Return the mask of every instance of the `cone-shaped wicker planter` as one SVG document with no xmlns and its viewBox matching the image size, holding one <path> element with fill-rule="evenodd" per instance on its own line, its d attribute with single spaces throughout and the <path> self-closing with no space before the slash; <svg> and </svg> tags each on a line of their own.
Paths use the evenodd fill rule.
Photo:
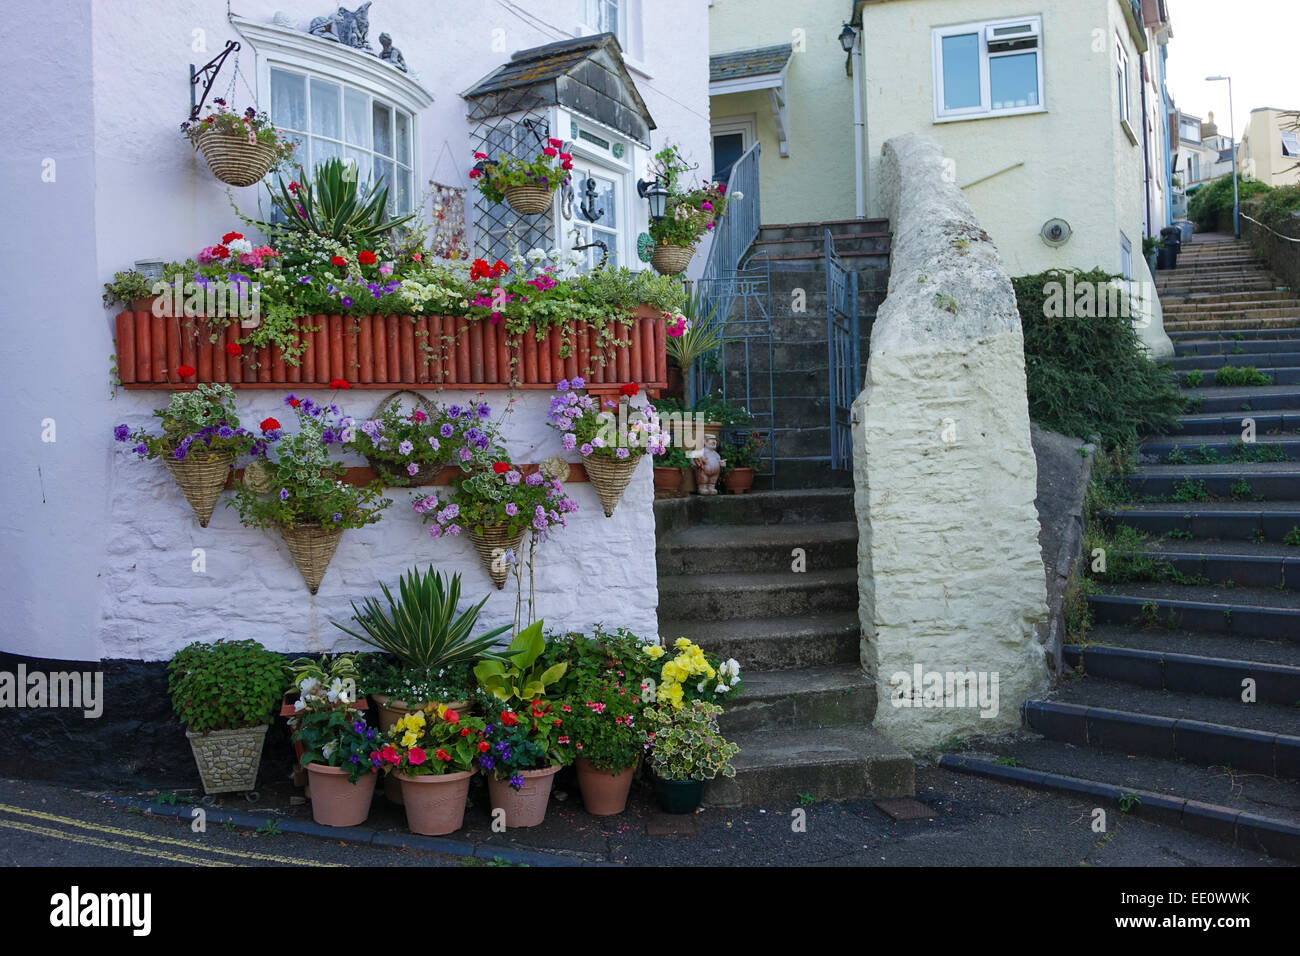
<svg viewBox="0 0 1300 956">
<path fill-rule="evenodd" d="M 337 548 L 342 531 L 325 529 L 320 525 L 303 524 L 291 527 L 281 527 L 279 531 L 312 594 L 317 594 L 320 583 Z"/>
<path fill-rule="evenodd" d="M 229 185 L 241 187 L 255 185 L 268 173 L 276 158 L 276 151 L 273 147 L 260 143 L 250 143 L 247 135 L 209 130 L 198 135 L 197 144 L 214 176 L 219 180 Z"/>
<path fill-rule="evenodd" d="M 190 504 L 202 528 L 207 527 L 216 503 L 227 482 L 234 455 L 229 452 L 203 454 L 207 449 L 192 449 L 183 461 L 178 461 L 169 455 L 163 458 L 174 480 Z"/>
<path fill-rule="evenodd" d="M 512 549 L 518 560 L 520 551 L 526 532 L 521 530 L 512 538 L 503 526 L 485 528 L 482 535 L 470 530 L 468 534 L 496 588 L 502 590 L 509 575 L 510 566 L 503 559 L 504 551 Z"/>
<path fill-rule="evenodd" d="M 695 246 L 656 245 L 651 261 L 653 268 L 662 275 L 676 275 L 686 270 L 695 252 Z"/>
<path fill-rule="evenodd" d="M 621 460 L 596 455 L 584 456 L 583 461 L 589 481 L 596 492 L 601 503 L 606 517 L 612 516 L 640 461 L 640 457 L 636 456 Z"/>
<path fill-rule="evenodd" d="M 539 215 L 548 211 L 551 205 L 554 193 L 538 186 L 511 186 L 504 190 L 506 202 L 517 212 L 524 215 Z"/>
</svg>

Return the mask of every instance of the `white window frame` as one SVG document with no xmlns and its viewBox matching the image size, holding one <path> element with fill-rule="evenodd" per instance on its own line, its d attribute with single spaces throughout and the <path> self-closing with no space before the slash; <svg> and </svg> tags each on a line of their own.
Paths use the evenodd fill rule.
<svg viewBox="0 0 1300 956">
<path fill-rule="evenodd" d="M 1283 130 L 1281 133 L 1281 153 L 1284 158 L 1295 158 L 1300 157 L 1300 131 L 1290 130 Z M 1287 143 L 1289 139 L 1291 146 Z"/>
<path fill-rule="evenodd" d="M 649 154 L 640 144 L 625 135 L 587 117 L 559 107 L 555 112 L 554 135 L 565 143 L 577 165 L 587 164 L 597 167 L 596 171 L 616 182 L 616 192 L 619 196 L 617 246 L 610 253 L 616 253 L 618 264 L 636 270 L 643 265 L 637 256 L 636 237 L 648 228 L 648 207 L 635 190 L 638 176 L 644 177 Z M 572 243 L 571 230 L 581 217 L 578 207 L 582 200 L 582 184 L 575 178 L 572 184 L 574 190 L 573 219 L 564 220 L 560 202 L 554 202 L 552 212 L 557 240 L 561 248 L 569 249 Z M 571 134 L 574 123 L 612 143 L 621 143 L 624 148 L 624 157 L 616 158 L 612 153 Z"/>
<path fill-rule="evenodd" d="M 713 139 L 717 136 L 738 133 L 742 134 L 742 154 L 750 148 L 757 139 L 757 114 L 749 114 L 722 118 L 712 121 L 710 131 L 710 160 L 712 160 L 712 153 Z M 710 176 L 715 171 L 711 169 Z"/>
<path fill-rule="evenodd" d="M 1122 39 L 1117 32 L 1115 39 L 1116 71 L 1118 102 L 1118 111 L 1119 119 L 1124 122 L 1130 121 L 1130 75 L 1129 58 Z"/>
<path fill-rule="evenodd" d="M 614 32 L 621 48 L 626 66 L 647 78 L 651 76 L 645 63 L 643 0 L 581 0 L 581 21 L 577 27 L 577 35 L 591 35 L 603 32 Z M 597 19 L 598 11 L 604 4 L 612 4 L 618 8 L 618 30 L 610 31 L 601 29 Z"/>
<path fill-rule="evenodd" d="M 932 29 L 933 99 L 935 123 L 953 122 L 974 119 L 1047 112 L 1044 70 L 1045 47 L 1041 16 L 1034 16 L 975 22 Z M 1038 44 L 1035 48 L 1037 68 L 1038 103 L 1031 106 L 995 109 L 991 105 L 990 58 L 1022 54 L 1030 51 L 1021 50 L 990 54 L 987 39 L 988 29 L 1009 26 L 1030 23 L 1037 29 Z M 976 33 L 979 40 L 980 105 L 946 110 L 943 99 L 943 40 L 949 37 Z"/>
</svg>

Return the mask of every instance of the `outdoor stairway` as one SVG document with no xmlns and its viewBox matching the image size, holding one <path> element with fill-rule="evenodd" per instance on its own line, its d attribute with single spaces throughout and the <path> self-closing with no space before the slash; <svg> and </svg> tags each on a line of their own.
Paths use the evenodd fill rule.
<svg viewBox="0 0 1300 956">
<path fill-rule="evenodd" d="M 885 294 L 889 268 L 890 234 L 888 220 L 867 219 L 824 222 L 763 225 L 750 250 L 748 262 L 769 269 L 769 309 L 772 329 L 771 406 L 774 413 L 774 439 L 777 462 L 775 479 L 760 479 L 756 488 L 849 487 L 852 474 L 830 469 L 830 391 L 825 260 L 825 231 L 830 230 L 837 256 L 858 275 L 859 347 L 863 368 L 869 353 L 872 319 Z M 769 369 L 765 354 L 750 357 L 751 412 L 762 413 L 768 410 L 767 378 Z M 739 368 L 727 370 L 728 395 L 740 395 L 745 379 Z"/>
<path fill-rule="evenodd" d="M 1077 794 L 1112 814 L 1128 812 L 1289 860 L 1300 861 L 1300 390 L 1290 372 L 1300 372 L 1300 306 L 1284 306 L 1290 317 L 1274 317 L 1254 300 L 1240 312 L 1226 304 L 1242 300 L 1242 284 L 1277 285 L 1245 252 L 1247 245 L 1220 237 L 1185 245 L 1176 271 L 1157 276 L 1178 298 L 1161 297 L 1176 353 L 1173 363 L 1190 403 L 1177 432 L 1150 438 L 1140 446 L 1141 464 L 1126 478 L 1133 500 L 1101 514 L 1110 533 L 1138 533 L 1126 552 L 1113 541 L 1107 569 L 1118 576 L 1093 575 L 1097 591 L 1088 597 L 1094 625 L 1085 644 L 1065 646 L 1065 661 L 1076 669 L 1050 696 L 1025 703 L 1024 722 L 1034 738 L 973 743 L 941 758 L 944 766 Z M 1225 365 L 1253 365 L 1280 384 L 1226 388 L 1213 385 L 1214 372 Z M 1256 442 L 1242 443 L 1244 418 L 1255 419 Z M 1197 303 L 1177 313 L 1185 317 L 1171 323 L 1172 303 Z M 1191 370 L 1204 371 L 1199 387 L 1185 385 Z M 1206 284 L 1187 295 L 1189 275 Z M 1243 688 L 1252 681 L 1255 701 L 1245 702 Z M 1269 292 L 1272 300 L 1294 302 L 1294 297 Z"/>
<path fill-rule="evenodd" d="M 857 534 L 851 489 L 820 489 L 659 500 L 655 503 L 661 638 L 669 649 L 676 638 L 685 636 L 721 659 L 734 658 L 741 664 L 743 686 L 721 718 L 722 733 L 740 746 L 735 778 L 714 780 L 707 802 L 722 806 L 796 802 L 802 793 L 818 800 L 910 796 L 915 792 L 913 759 L 871 727 L 876 705 L 876 686 L 864 676 L 859 661 Z M 806 571 L 792 571 L 796 547 L 805 551 Z"/>
</svg>

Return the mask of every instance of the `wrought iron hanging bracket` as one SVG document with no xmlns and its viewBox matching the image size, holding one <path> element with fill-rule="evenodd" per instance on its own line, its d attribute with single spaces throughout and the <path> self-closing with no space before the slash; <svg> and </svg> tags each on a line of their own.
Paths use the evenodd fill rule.
<svg viewBox="0 0 1300 956">
<path fill-rule="evenodd" d="M 602 249 L 602 256 L 597 269 L 604 269 L 607 263 L 609 255 L 608 245 L 603 240 L 595 240 L 588 243 L 572 247 L 573 251 L 583 251 L 593 247 Z"/>
<path fill-rule="evenodd" d="M 227 42 L 226 47 L 203 67 L 196 69 L 192 63 L 189 67 L 190 77 L 191 121 L 197 120 L 204 103 L 227 57 L 240 49 L 240 43 L 232 40 Z M 195 89 L 200 81 L 204 82 L 202 94 L 196 101 Z"/>
</svg>

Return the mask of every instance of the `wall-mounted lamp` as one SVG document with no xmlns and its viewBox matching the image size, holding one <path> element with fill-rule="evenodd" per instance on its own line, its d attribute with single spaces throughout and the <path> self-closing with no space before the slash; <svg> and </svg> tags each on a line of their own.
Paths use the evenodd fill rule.
<svg viewBox="0 0 1300 956">
<path fill-rule="evenodd" d="M 656 179 L 650 181 L 638 180 L 637 187 L 637 194 L 648 201 L 650 218 L 656 221 L 662 220 L 665 216 L 669 193 L 666 187 Z"/>
<path fill-rule="evenodd" d="M 846 75 L 852 76 L 852 55 L 857 36 L 857 31 L 850 25 L 845 23 L 838 37 L 840 44 L 846 55 Z"/>
</svg>

